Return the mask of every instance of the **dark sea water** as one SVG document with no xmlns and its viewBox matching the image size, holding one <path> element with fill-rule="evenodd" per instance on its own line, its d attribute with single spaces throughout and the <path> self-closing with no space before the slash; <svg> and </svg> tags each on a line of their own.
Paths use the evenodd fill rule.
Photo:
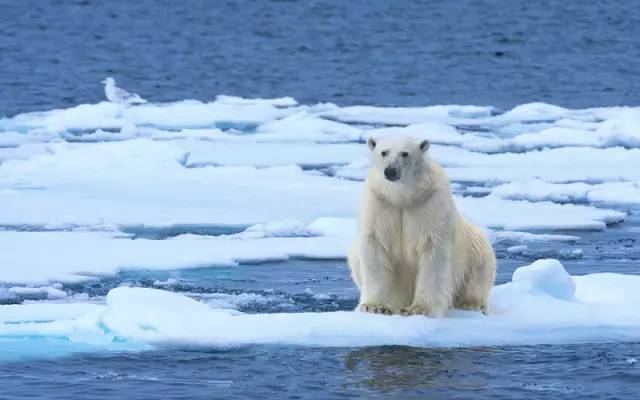
<svg viewBox="0 0 640 400">
<path fill-rule="evenodd" d="M 333 0 L 286 1 L 128 0 L 93 1 L 87 0 L 0 0 L 0 116 L 98 101 L 103 95 L 100 81 L 110 74 L 124 86 L 155 102 L 190 98 L 209 100 L 221 93 L 252 97 L 292 96 L 304 103 L 333 102 L 343 105 L 359 104 L 398 105 L 463 104 L 491 105 L 503 108 L 537 100 L 569 107 L 631 105 L 640 103 L 640 16 L 637 0 L 598 1 L 512 0 L 496 1 L 464 0 L 407 1 Z"/>
<path fill-rule="evenodd" d="M 0 398 L 97 399 L 262 399 L 273 398 L 306 399 L 379 398 L 488 399 L 637 399 L 640 377 L 640 365 L 629 358 L 627 354 L 640 352 L 640 344 L 608 344 L 585 346 L 547 346 L 507 348 L 417 349 L 403 347 L 339 348 L 334 349 L 264 346 L 208 353 L 181 351 L 95 355 L 34 363 L 18 363 L 0 367 Z"/>
<path fill-rule="evenodd" d="M 418 105 L 463 103 L 508 107 L 536 100 L 572 107 L 640 104 L 640 6 L 634 1 L 572 2 L 544 1 L 254 1 L 18 1 L 0 0 L 0 116 L 101 101 L 103 94 L 100 82 L 107 74 L 153 102 L 193 98 L 207 100 L 220 93 L 251 97 L 292 96 L 304 103 L 331 101 L 339 104 Z M 318 399 L 348 398 L 545 399 L 634 399 L 640 391 L 640 343 L 613 343 L 518 347 L 431 349 L 399 347 L 344 348 L 312 348 L 293 346 L 257 346 L 211 352 L 183 349 L 136 352 L 91 353 L 89 348 L 68 356 L 66 349 L 74 344 L 63 341 L 49 343 L 49 357 L 39 355 L 0 361 L 0 399 L 208 399 L 277 398 Z M 159 272 L 124 272 L 112 278 L 64 287 L 67 291 L 101 297 L 118 284 L 152 287 L 155 280 L 177 279 L 179 283 L 169 289 L 191 295 L 256 293 L 267 297 L 270 301 L 242 305 L 243 312 L 335 311 L 353 309 L 358 296 L 343 261 L 296 261 L 224 268 Z M 581 233 L 579 242 L 531 245 L 528 255 L 508 255 L 506 242 L 495 247 L 499 260 L 498 284 L 509 280 L 514 269 L 540 257 L 560 257 L 571 275 L 598 272 L 640 273 L 637 215 L 603 233 Z M 574 248 L 584 250 L 581 259 L 568 256 Z M 329 297 L 315 298 L 311 293 L 331 293 Z"/>
</svg>

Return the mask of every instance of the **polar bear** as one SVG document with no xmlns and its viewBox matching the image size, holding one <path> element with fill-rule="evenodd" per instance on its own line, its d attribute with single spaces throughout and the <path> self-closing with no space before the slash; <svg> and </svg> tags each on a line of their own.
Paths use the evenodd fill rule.
<svg viewBox="0 0 640 400">
<path fill-rule="evenodd" d="M 355 282 L 360 292 L 360 299 L 357 310 L 385 314 L 425 315 L 432 317 L 442 317 L 450 307 L 488 312 L 488 298 L 495 279 L 496 267 L 495 255 L 490 243 L 481 229 L 467 222 L 459 215 L 452 196 L 448 179 L 443 169 L 428 156 L 429 141 L 400 136 L 369 140 L 367 144 L 372 153 L 373 164 L 365 181 L 363 197 L 358 220 L 358 233 L 349 253 L 348 262 Z"/>
</svg>

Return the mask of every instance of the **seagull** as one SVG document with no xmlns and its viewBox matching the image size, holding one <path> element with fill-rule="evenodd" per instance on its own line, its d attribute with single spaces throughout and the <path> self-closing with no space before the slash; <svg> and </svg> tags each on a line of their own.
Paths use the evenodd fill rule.
<svg viewBox="0 0 640 400">
<path fill-rule="evenodd" d="M 108 77 L 101 82 L 105 85 L 105 95 L 108 100 L 113 103 L 129 105 L 136 104 L 140 104 L 147 103 L 147 100 L 143 99 L 137 94 L 133 94 L 123 89 L 116 86 L 115 80 L 111 77 Z"/>
</svg>

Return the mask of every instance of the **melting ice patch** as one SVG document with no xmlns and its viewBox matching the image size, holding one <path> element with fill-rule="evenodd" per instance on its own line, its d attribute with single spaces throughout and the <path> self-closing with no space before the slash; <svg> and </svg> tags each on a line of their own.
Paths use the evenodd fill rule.
<svg viewBox="0 0 640 400">
<path fill-rule="evenodd" d="M 442 319 L 431 319 L 420 316 L 409 317 L 376 315 L 349 311 L 320 313 L 244 314 L 223 309 L 218 309 L 179 294 L 155 289 L 119 287 L 110 291 L 104 305 L 64 304 L 0 306 L 0 337 L 4 340 L 26 336 L 37 337 L 67 337 L 71 342 L 109 345 L 119 341 L 165 346 L 199 346 L 216 348 L 252 344 L 291 344 L 317 346 L 407 345 L 425 347 L 449 347 L 548 344 L 640 339 L 640 316 L 634 308 L 640 298 L 640 277 L 616 274 L 597 274 L 570 277 L 557 260 L 539 260 L 531 265 L 515 270 L 512 282 L 495 287 L 491 299 L 492 314 L 487 316 L 474 312 L 452 311 Z"/>
<path fill-rule="evenodd" d="M 288 237 L 289 230 L 278 231 L 277 226 L 271 225 L 275 230 L 267 231 L 257 227 L 243 235 L 220 236 L 182 235 L 166 240 L 132 239 L 114 232 L 0 232 L 0 248 L 4 249 L 0 254 L 0 282 L 18 283 L 35 285 L 53 282 L 76 282 L 115 274 L 119 271 L 136 269 L 159 270 L 235 265 L 241 262 L 256 262 L 282 260 L 298 257 L 321 259 L 334 259 L 344 257 L 349 239 L 342 235 L 319 236 L 305 230 L 303 235 L 298 237 Z"/>
<path fill-rule="evenodd" d="M 322 217 L 355 217 L 361 187 L 359 183 L 329 176 L 317 171 L 306 171 L 298 165 L 281 165 L 280 159 L 316 164 L 346 161 L 351 151 L 356 158 L 361 150 L 351 144 L 337 152 L 332 146 L 313 148 L 294 145 L 289 149 L 298 153 L 296 161 L 287 155 L 279 156 L 278 148 L 288 149 L 288 145 L 273 146 L 250 143 L 211 146 L 211 162 L 228 163 L 237 165 L 199 168 L 188 168 L 190 153 L 184 149 L 185 143 L 137 139 L 121 142 L 84 144 L 72 143 L 56 143 L 51 145 L 47 154 L 35 155 L 27 159 L 12 159 L 0 165 L 0 204 L 6 212 L 0 215 L 0 224 L 9 225 L 29 224 L 34 225 L 142 225 L 207 224 L 244 225 L 289 219 L 311 220 Z M 544 204 L 526 204 L 493 196 L 475 200 L 460 199 L 464 211 L 469 217 L 487 226 L 509 228 L 571 228 L 602 229 L 605 224 L 622 220 L 622 213 L 585 206 L 563 207 Z M 488 167 L 448 167 L 449 174 L 455 178 L 464 168 L 466 179 L 478 180 L 477 175 Z M 519 167 L 503 160 L 502 165 L 494 160 L 482 179 L 489 180 L 494 171 L 512 170 L 513 176 Z M 549 218 L 534 221 L 524 211 L 540 208 Z M 314 151 L 323 156 L 304 156 Z M 461 153 L 460 164 L 468 159 Z M 530 168 L 519 177 L 532 173 Z"/>
<path fill-rule="evenodd" d="M 516 200 L 543 201 L 549 201 L 565 203 L 596 203 L 619 204 L 640 204 L 640 182 L 610 182 L 595 184 L 591 184 L 583 182 L 563 183 L 551 183 L 536 179 L 512 182 L 498 186 L 490 190 L 491 193 L 505 199 Z"/>
<path fill-rule="evenodd" d="M 211 297 L 208 305 L 173 293 L 148 289 L 116 288 L 109 294 L 107 304 L 78 304 L 79 298 L 62 292 L 56 282 L 95 279 L 129 269 L 164 270 L 293 258 L 343 258 L 353 237 L 361 182 L 369 166 L 366 137 L 401 133 L 432 140 L 431 156 L 443 165 L 452 181 L 459 210 L 469 219 L 489 229 L 493 240 L 511 245 L 511 251 L 527 251 L 522 246 L 541 241 L 574 242 L 579 238 L 550 230 L 605 230 L 611 224 L 623 222 L 627 215 L 612 206 L 632 207 L 640 203 L 640 107 L 616 107 L 573 110 L 542 103 L 523 104 L 505 112 L 489 107 L 446 105 L 402 108 L 361 106 L 341 107 L 332 104 L 300 105 L 293 99 L 245 99 L 223 95 L 210 102 L 188 100 L 132 106 L 101 103 L 0 118 L 0 297 L 5 302 L 37 302 L 0 308 L 0 347 L 22 341 L 61 339 L 78 347 L 118 348 L 118 343 L 166 344 L 218 346 L 258 343 L 290 343 L 316 345 L 408 344 L 420 346 L 439 346 L 559 343 L 594 340 L 637 340 L 638 320 L 628 305 L 637 303 L 638 277 L 609 274 L 569 277 L 559 264 L 545 261 L 514 273 L 513 282 L 496 287 L 492 299 L 494 314 L 489 317 L 455 311 L 443 320 L 378 316 L 351 312 L 250 315 L 227 309 L 245 301 L 265 301 L 259 298 Z M 156 287 L 171 288 L 171 281 L 158 281 Z"/>
</svg>

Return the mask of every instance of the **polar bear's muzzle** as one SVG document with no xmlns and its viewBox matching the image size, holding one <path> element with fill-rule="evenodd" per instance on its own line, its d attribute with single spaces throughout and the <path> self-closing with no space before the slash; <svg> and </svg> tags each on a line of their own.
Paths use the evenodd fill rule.
<svg viewBox="0 0 640 400">
<path fill-rule="evenodd" d="M 384 170 L 384 175 L 386 179 L 393 182 L 396 181 L 400 179 L 400 172 L 397 168 L 391 167 L 386 167 Z"/>
</svg>

